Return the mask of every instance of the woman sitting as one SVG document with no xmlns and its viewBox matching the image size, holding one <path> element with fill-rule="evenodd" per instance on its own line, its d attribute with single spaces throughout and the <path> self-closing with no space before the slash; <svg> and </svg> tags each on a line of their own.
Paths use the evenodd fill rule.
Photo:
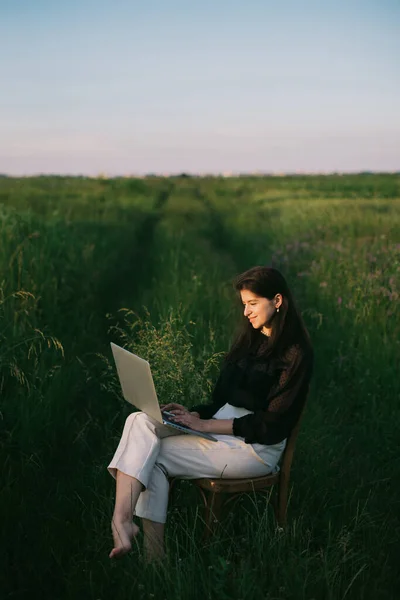
<svg viewBox="0 0 400 600">
<path fill-rule="evenodd" d="M 287 438 L 297 421 L 304 404 L 313 369 L 313 351 L 310 338 L 284 277 L 277 269 L 257 265 L 236 278 L 234 286 L 243 305 L 242 328 L 225 358 L 209 404 L 195 406 L 190 409 L 175 403 L 164 404 L 161 409 L 173 413 L 175 421 L 196 430 L 213 434 L 217 441 L 186 434 L 161 424 L 141 411 L 133 413 L 127 417 L 120 442 L 108 469 L 116 481 L 116 499 L 112 522 L 114 547 L 110 553 L 110 558 L 122 555 L 129 551 L 139 528 L 133 521 L 134 515 L 142 518 L 145 551 L 148 561 L 164 556 L 164 529 L 167 516 L 169 477 L 192 479 L 201 478 L 252 478 L 266 475 L 274 471 L 286 444 Z"/>
</svg>

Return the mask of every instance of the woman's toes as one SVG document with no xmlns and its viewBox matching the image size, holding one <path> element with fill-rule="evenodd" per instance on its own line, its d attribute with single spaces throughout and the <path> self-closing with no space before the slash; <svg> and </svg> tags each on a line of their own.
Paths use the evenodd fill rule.
<svg viewBox="0 0 400 600">
<path fill-rule="evenodd" d="M 113 548 L 109 555 L 109 558 L 114 558 L 125 553 L 122 548 Z"/>
<path fill-rule="evenodd" d="M 132 545 L 132 541 L 140 531 L 139 527 L 135 524 L 136 523 L 112 520 L 112 530 L 114 542 L 114 547 L 110 553 L 108 558 L 112 558 L 124 555 L 131 550 Z"/>
</svg>

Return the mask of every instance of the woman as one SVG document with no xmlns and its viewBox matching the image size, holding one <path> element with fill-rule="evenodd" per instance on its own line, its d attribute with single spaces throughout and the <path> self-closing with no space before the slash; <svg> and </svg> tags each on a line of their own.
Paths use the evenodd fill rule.
<svg viewBox="0 0 400 600">
<path fill-rule="evenodd" d="M 313 352 L 309 336 L 285 279 L 279 271 L 270 267 L 257 266 L 238 276 L 234 285 L 244 307 L 241 330 L 225 358 L 209 404 L 195 406 L 190 409 L 178 404 L 170 403 L 160 407 L 173 413 L 175 421 L 197 430 L 211 433 L 219 440 L 215 442 L 196 436 L 188 435 L 160 424 L 142 412 L 133 413 L 127 418 L 121 440 L 108 470 L 116 480 L 116 500 L 112 523 L 114 546 L 109 556 L 113 558 L 129 551 L 139 528 L 132 520 L 133 515 L 143 518 L 144 546 L 148 561 L 164 556 L 164 528 L 166 520 L 169 487 L 168 477 L 176 476 L 189 479 L 202 477 L 247 478 L 262 476 L 274 471 L 286 444 L 287 437 L 298 418 L 304 404 L 313 368 Z"/>
</svg>

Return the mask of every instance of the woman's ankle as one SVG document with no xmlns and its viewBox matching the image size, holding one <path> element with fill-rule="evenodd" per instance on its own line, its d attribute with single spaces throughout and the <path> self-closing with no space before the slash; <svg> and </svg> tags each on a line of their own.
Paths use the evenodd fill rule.
<svg viewBox="0 0 400 600">
<path fill-rule="evenodd" d="M 114 512 L 112 519 L 113 522 L 120 523 L 128 524 L 133 523 L 133 517 L 131 514 L 123 512 Z"/>
</svg>

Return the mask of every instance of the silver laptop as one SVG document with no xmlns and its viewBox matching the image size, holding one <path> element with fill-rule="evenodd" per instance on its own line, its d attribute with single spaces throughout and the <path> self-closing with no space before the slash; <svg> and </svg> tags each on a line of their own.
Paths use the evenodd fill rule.
<svg viewBox="0 0 400 600">
<path fill-rule="evenodd" d="M 161 412 L 151 372 L 149 363 L 145 360 L 121 347 L 111 342 L 111 346 L 124 398 L 134 406 L 153 418 L 160 423 L 188 434 L 196 435 L 214 441 L 218 441 L 218 439 L 207 433 L 194 430 L 186 426 L 174 422 L 170 420 L 171 414 L 165 411 Z"/>
</svg>

